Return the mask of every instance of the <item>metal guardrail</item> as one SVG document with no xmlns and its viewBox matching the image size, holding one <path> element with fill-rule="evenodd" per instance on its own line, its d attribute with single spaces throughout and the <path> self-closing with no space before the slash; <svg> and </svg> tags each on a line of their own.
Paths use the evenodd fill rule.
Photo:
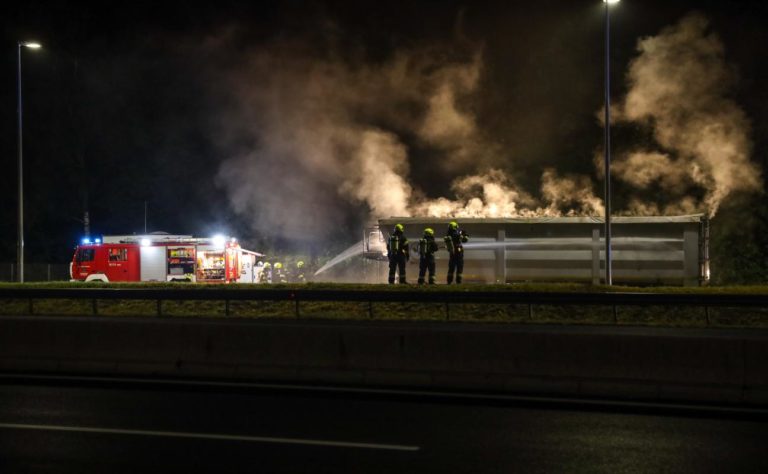
<svg viewBox="0 0 768 474">
<path fill-rule="evenodd" d="M 739 307 L 768 308 L 768 294 L 681 294 L 616 292 L 612 293 L 519 292 L 511 291 L 433 291 L 404 290 L 396 291 L 368 290 L 264 289 L 212 288 L 161 288 L 157 289 L 103 288 L 68 288 L 52 289 L 30 288 L 0 288 L 0 300 L 27 300 L 29 304 L 29 314 L 34 314 L 34 300 L 45 299 L 65 299 L 92 300 L 93 314 L 98 314 L 98 300 L 149 300 L 157 302 L 157 316 L 163 316 L 162 302 L 186 300 L 201 301 L 223 301 L 225 305 L 225 315 L 230 316 L 230 301 L 286 301 L 295 303 L 296 317 L 300 317 L 300 302 L 368 302 L 369 317 L 373 317 L 373 303 L 440 303 L 445 305 L 446 319 L 450 319 L 449 305 L 454 304 L 487 304 L 528 305 L 531 318 L 533 314 L 533 305 L 593 305 L 613 307 L 614 319 L 617 319 L 617 306 L 688 306 L 703 307 L 709 324 L 709 307 Z"/>
</svg>

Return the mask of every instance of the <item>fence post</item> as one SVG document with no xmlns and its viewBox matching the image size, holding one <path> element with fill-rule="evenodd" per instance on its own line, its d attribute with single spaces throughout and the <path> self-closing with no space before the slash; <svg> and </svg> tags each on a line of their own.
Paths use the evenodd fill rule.
<svg viewBox="0 0 768 474">
<path fill-rule="evenodd" d="M 528 304 L 529 308 L 529 319 L 532 320 L 534 319 L 533 308 L 533 304 L 531 303 Z"/>
<path fill-rule="evenodd" d="M 446 300 L 445 304 L 446 316 L 446 321 L 450 320 L 450 313 L 449 308 L 449 304 Z"/>
<path fill-rule="evenodd" d="M 299 300 L 297 297 L 295 300 L 295 308 L 296 318 L 299 319 L 300 317 L 299 304 Z"/>
<path fill-rule="evenodd" d="M 96 316 L 98 315 L 98 306 L 97 301 L 99 301 L 95 298 L 93 298 L 92 301 L 92 305 L 93 315 Z"/>
<path fill-rule="evenodd" d="M 707 326 L 710 326 L 711 323 L 710 318 L 710 314 L 708 305 L 705 305 L 704 308 L 705 312 L 706 322 Z"/>
<path fill-rule="evenodd" d="M 159 297 L 156 301 L 157 307 L 157 316 L 160 317 L 162 316 L 162 301 Z"/>
<path fill-rule="evenodd" d="M 227 318 L 230 314 L 230 301 L 229 299 L 225 299 L 225 315 Z"/>
<path fill-rule="evenodd" d="M 369 300 L 368 303 L 368 308 L 369 318 L 372 319 L 373 319 L 373 305 L 371 300 Z"/>
<path fill-rule="evenodd" d="M 614 304 L 613 307 L 613 315 L 614 323 L 617 324 L 618 322 L 618 314 L 617 305 Z"/>
</svg>

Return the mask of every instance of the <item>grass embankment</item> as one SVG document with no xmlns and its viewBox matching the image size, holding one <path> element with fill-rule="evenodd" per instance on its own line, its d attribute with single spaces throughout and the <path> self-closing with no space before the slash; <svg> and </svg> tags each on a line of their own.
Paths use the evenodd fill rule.
<svg viewBox="0 0 768 474">
<path fill-rule="evenodd" d="M 336 302 L 299 302 L 299 317 L 309 319 L 384 320 L 441 321 L 531 323 L 648 325 L 682 327 L 741 327 L 768 328 L 768 308 L 719 308 L 660 306 L 618 306 L 615 312 L 613 306 L 481 304 L 458 303 L 449 305 L 430 303 L 378 303 Z M 688 288 L 676 287 L 636 287 L 533 283 L 498 285 L 427 286 L 314 283 L 303 284 L 247 285 L 193 285 L 182 283 L 88 283 L 51 282 L 23 284 L 23 288 L 126 288 L 223 289 L 234 292 L 249 289 L 264 289 L 358 290 L 449 292 L 497 291 L 502 292 L 568 292 L 581 293 L 636 292 L 689 294 L 768 294 L 768 286 L 743 286 Z M 228 317 L 291 319 L 298 318 L 295 302 L 275 301 L 230 301 Z M 162 301 L 161 313 L 165 317 L 227 317 L 224 301 L 198 301 Z M 153 300 L 97 300 L 96 309 L 98 316 L 138 316 L 157 317 L 157 303 Z M 37 315 L 94 315 L 94 302 L 90 300 L 43 299 L 33 301 L 33 313 Z M 7 300 L 0 300 L 0 315 L 29 314 L 29 300 Z M 0 283 L 0 288 L 20 288 L 20 284 Z"/>
</svg>

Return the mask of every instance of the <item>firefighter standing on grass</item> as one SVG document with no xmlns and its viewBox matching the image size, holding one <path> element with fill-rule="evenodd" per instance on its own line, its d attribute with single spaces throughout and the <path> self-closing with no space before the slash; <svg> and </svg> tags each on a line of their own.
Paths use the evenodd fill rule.
<svg viewBox="0 0 768 474">
<path fill-rule="evenodd" d="M 257 283 L 261 283 L 263 278 L 264 270 L 264 262 L 258 260 L 257 264 L 252 267 L 252 282 Z"/>
<path fill-rule="evenodd" d="M 405 270 L 406 262 L 409 258 L 409 244 L 407 239 L 404 235 L 404 228 L 402 224 L 396 224 L 395 228 L 388 241 L 387 248 L 389 263 L 389 284 L 394 284 L 396 270 L 399 276 L 399 283 L 403 284 L 407 283 Z"/>
<path fill-rule="evenodd" d="M 300 283 L 305 283 L 307 282 L 304 269 L 304 262 L 302 261 L 298 261 L 296 265 L 296 269 L 295 282 Z"/>
<path fill-rule="evenodd" d="M 273 271 L 272 280 L 275 283 L 287 283 L 287 277 L 284 269 L 282 263 L 276 262 L 273 267 Z"/>
<path fill-rule="evenodd" d="M 430 228 L 425 228 L 423 237 L 419 241 L 419 254 L 420 258 L 419 263 L 419 269 L 418 284 L 425 284 L 425 274 L 428 270 L 429 275 L 428 280 L 429 284 L 435 284 L 435 253 L 438 249 L 438 246 L 434 238 L 434 230 Z"/>
<path fill-rule="evenodd" d="M 272 281 L 272 266 L 270 262 L 265 262 L 263 265 L 262 271 L 260 275 L 260 283 L 271 283 Z"/>
<path fill-rule="evenodd" d="M 456 284 L 462 283 L 462 277 L 464 262 L 464 254 L 463 243 L 467 242 L 469 237 L 464 231 L 460 229 L 456 221 L 451 221 L 448 228 L 447 233 L 444 239 L 449 255 L 449 267 L 447 277 L 447 283 L 452 284 L 454 277 L 454 271 L 456 274 Z"/>
</svg>

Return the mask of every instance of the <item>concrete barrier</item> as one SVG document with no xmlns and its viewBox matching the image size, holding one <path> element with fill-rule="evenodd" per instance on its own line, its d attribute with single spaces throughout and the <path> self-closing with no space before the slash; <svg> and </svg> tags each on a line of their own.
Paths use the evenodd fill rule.
<svg viewBox="0 0 768 474">
<path fill-rule="evenodd" d="M 768 404 L 768 331 L 524 325 L 480 325 L 444 323 L 287 321 L 222 320 L 179 318 L 0 317 L 0 370 L 5 372 L 194 377 L 270 382 L 300 382 L 488 391 L 527 394 L 764 405 Z"/>
</svg>

